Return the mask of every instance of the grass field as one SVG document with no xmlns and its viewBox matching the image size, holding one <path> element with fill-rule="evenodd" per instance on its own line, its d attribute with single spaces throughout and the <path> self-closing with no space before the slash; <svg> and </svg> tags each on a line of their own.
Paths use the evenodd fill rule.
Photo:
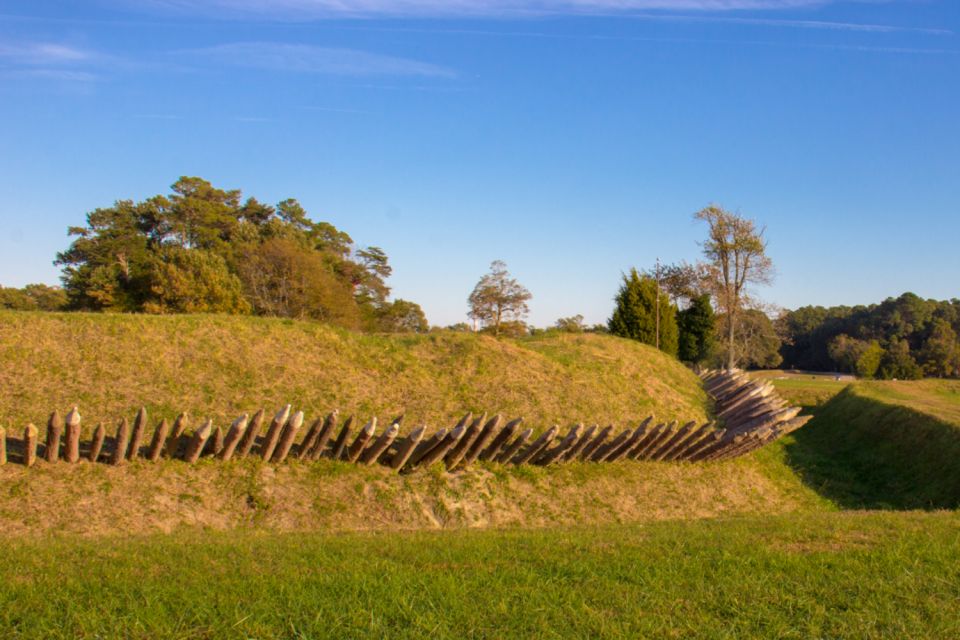
<svg viewBox="0 0 960 640">
<path fill-rule="evenodd" d="M 954 638 L 960 636 L 958 557 L 960 553 L 960 517 L 954 514 L 877 513 L 835 513 L 583 528 L 435 533 L 231 535 L 200 534 L 87 541 L 58 538 L 8 543 L 0 570 L 0 625 L 14 638 L 596 638 Z"/>
<path fill-rule="evenodd" d="M 467 473 L 405 476 L 338 463 L 272 465 L 250 460 L 237 464 L 134 463 L 120 469 L 99 465 L 0 466 L 0 637 L 23 638 L 670 638 L 960 638 L 960 513 L 960 385 L 939 381 L 884 383 L 837 381 L 830 377 L 769 373 L 781 394 L 815 416 L 800 432 L 741 459 L 708 465 L 625 463 L 533 469 L 481 465 Z M 6 422 L 41 421 L 31 408 L 80 404 L 103 416 L 132 412 L 146 396 L 152 416 L 178 410 L 225 419 L 242 408 L 293 401 L 312 406 L 442 421 L 461 409 L 493 406 L 547 424 L 574 412 L 621 423 L 651 411 L 662 417 L 703 417 L 708 406 L 691 373 L 650 349 L 604 336 L 551 336 L 500 342 L 459 333 L 409 337 L 359 336 L 308 324 L 233 318 L 170 318 L 0 313 L 0 409 Z"/>
</svg>

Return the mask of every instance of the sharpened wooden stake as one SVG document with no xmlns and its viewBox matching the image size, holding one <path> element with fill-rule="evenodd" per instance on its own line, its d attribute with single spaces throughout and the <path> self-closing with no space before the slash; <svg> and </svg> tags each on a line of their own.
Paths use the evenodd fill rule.
<svg viewBox="0 0 960 640">
<path fill-rule="evenodd" d="M 189 464 L 193 464 L 199 459 L 206 443 L 213 431 L 213 421 L 208 419 L 201 427 L 196 430 L 189 442 L 185 453 L 184 460 Z"/>
<path fill-rule="evenodd" d="M 482 452 L 478 458 L 481 461 L 493 460 L 513 436 L 522 422 L 522 417 L 509 422 L 493 439 L 488 447 Z"/>
<path fill-rule="evenodd" d="M 417 445 L 421 442 L 426 431 L 426 427 L 422 426 L 417 428 L 406 437 L 399 445 L 396 452 L 390 461 L 389 466 L 394 470 L 400 470 L 408 461 L 412 455 Z"/>
<path fill-rule="evenodd" d="M 498 428 L 503 419 L 501 415 L 497 414 L 486 423 L 478 436 L 469 449 L 462 461 L 460 466 L 464 468 L 473 463 L 484 449 L 488 446 L 495 435 Z"/>
<path fill-rule="evenodd" d="M 581 461 L 587 461 L 600 446 L 602 446 L 604 441 L 612 431 L 614 426 L 609 425 L 600 430 L 600 431 L 581 451 L 577 459 Z"/>
<path fill-rule="evenodd" d="M 251 419 L 237 447 L 236 454 L 236 458 L 242 458 L 248 456 L 255 443 L 256 438 L 259 436 L 265 416 L 264 409 L 259 409 Z"/>
<path fill-rule="evenodd" d="M 67 415 L 65 421 L 65 444 L 64 457 L 65 461 L 72 464 L 78 462 L 80 457 L 81 417 L 77 407 L 75 405 Z"/>
<path fill-rule="evenodd" d="M 633 435 L 635 430 L 629 428 L 624 430 L 608 443 L 598 448 L 590 458 L 591 462 L 603 462 L 616 450 L 621 446 L 625 444 L 629 438 Z"/>
<path fill-rule="evenodd" d="M 377 423 L 376 417 L 373 417 L 360 431 L 353 442 L 348 448 L 346 452 L 345 458 L 347 462 L 353 463 L 357 462 L 364 448 L 375 432 Z"/>
<path fill-rule="evenodd" d="M 580 452 L 588 443 L 596 431 L 599 427 L 595 425 L 588 428 L 580 435 L 575 443 L 561 456 L 560 461 L 566 462 L 576 458 Z M 579 426 L 583 429 L 584 425 L 579 422 Z"/>
<path fill-rule="evenodd" d="M 351 432 L 354 419 L 354 416 L 349 416 L 344 422 L 337 438 L 333 445 L 330 457 L 334 460 L 342 460 L 347 446 L 347 441 Z"/>
<path fill-rule="evenodd" d="M 182 437 L 188 426 L 188 417 L 186 413 L 181 413 L 175 420 L 167 440 L 164 453 L 165 457 L 172 459 L 176 458 L 179 454 Z"/>
<path fill-rule="evenodd" d="M 4 427 L 0 427 L 0 466 L 6 465 L 7 461 L 7 454 L 6 431 Z"/>
<path fill-rule="evenodd" d="M 114 443 L 114 449 L 111 454 L 110 459 L 110 464 L 117 466 L 122 465 L 125 460 L 125 455 L 129 444 L 130 434 L 130 428 L 127 419 L 123 418 L 119 423 Z"/>
<path fill-rule="evenodd" d="M 45 448 L 44 457 L 47 462 L 53 463 L 58 461 L 61 440 L 63 429 L 63 422 L 58 410 L 54 410 L 50 416 L 47 427 L 46 450 Z"/>
<path fill-rule="evenodd" d="M 333 410 L 324 420 L 323 426 L 309 454 L 310 461 L 316 461 L 325 453 L 328 443 L 333 436 L 334 430 L 339 413 L 339 410 Z"/>
<path fill-rule="evenodd" d="M 437 444 L 433 449 L 427 452 L 418 463 L 418 467 L 426 468 L 441 459 L 458 441 L 464 437 L 467 427 L 460 425 L 449 432 L 444 439 Z"/>
<path fill-rule="evenodd" d="M 295 456 L 290 456 L 300 460 L 307 460 L 319 436 L 325 422 L 323 416 L 319 416 L 312 422 L 299 446 Z"/>
<path fill-rule="evenodd" d="M 248 422 L 248 414 L 243 414 L 233 422 L 226 436 L 223 449 L 219 452 L 218 457 L 224 461 L 229 461 L 233 456 L 247 428 Z"/>
<path fill-rule="evenodd" d="M 380 457 L 394 441 L 399 432 L 399 423 L 393 423 L 379 438 L 360 455 L 359 463 L 369 466 L 377 462 Z"/>
<path fill-rule="evenodd" d="M 264 439 L 261 450 L 261 458 L 266 461 L 270 460 L 276 448 L 284 426 L 289 418 L 292 407 L 288 404 L 276 414 L 271 422 Z"/>
<path fill-rule="evenodd" d="M 559 430 L 559 426 L 555 425 L 545 432 L 537 439 L 525 450 L 516 456 L 511 462 L 515 465 L 521 465 L 529 461 L 548 447 L 555 438 Z"/>
<path fill-rule="evenodd" d="M 217 455 L 223 448 L 225 438 L 222 427 L 218 425 L 213 431 L 201 455 L 208 455 L 216 457 Z"/>
<path fill-rule="evenodd" d="M 104 425 L 102 422 L 97 424 L 91 439 L 90 449 L 88 453 L 88 458 L 91 463 L 97 463 L 102 451 L 106 436 L 106 430 Z"/>
<path fill-rule="evenodd" d="M 131 461 L 136 459 L 139 455 L 139 450 L 142 443 L 144 433 L 146 428 L 147 420 L 147 410 L 142 406 L 135 418 L 126 455 L 126 459 Z"/>
<path fill-rule="evenodd" d="M 35 464 L 37 456 L 38 434 L 37 428 L 33 424 L 29 424 L 25 427 L 23 444 L 24 448 L 23 460 L 26 467 L 31 467 Z"/>
<path fill-rule="evenodd" d="M 169 422 L 164 418 L 158 424 L 155 429 L 154 433 L 147 451 L 146 459 L 151 462 L 157 462 L 161 455 L 169 433 Z"/>
<path fill-rule="evenodd" d="M 415 449 L 408 462 L 408 468 L 411 469 L 415 468 L 423 458 L 437 446 L 442 443 L 448 434 L 448 431 L 444 428 L 441 429 L 428 438 L 422 441 Z"/>
<path fill-rule="evenodd" d="M 554 449 L 544 449 L 543 453 L 533 459 L 533 463 L 542 466 L 547 466 L 559 460 L 567 450 L 575 444 L 579 437 L 582 426 L 578 424 L 572 427 L 568 433 Z"/>
<path fill-rule="evenodd" d="M 304 421 L 304 412 L 298 411 L 289 418 L 283 430 L 281 438 L 272 458 L 273 462 L 280 463 L 284 462 L 290 451 L 295 440 L 296 436 Z"/>
<path fill-rule="evenodd" d="M 486 419 L 486 412 L 479 417 L 471 421 L 472 413 L 468 413 L 460 420 L 454 428 L 465 427 L 463 435 L 459 440 L 447 453 L 445 457 L 445 462 L 448 469 L 453 469 L 463 458 L 472 444 L 479 435 L 480 430 Z"/>
<path fill-rule="evenodd" d="M 496 457 L 495 462 L 500 463 L 505 463 L 510 461 L 530 438 L 533 433 L 533 428 L 529 428 L 524 431 Z"/>
</svg>

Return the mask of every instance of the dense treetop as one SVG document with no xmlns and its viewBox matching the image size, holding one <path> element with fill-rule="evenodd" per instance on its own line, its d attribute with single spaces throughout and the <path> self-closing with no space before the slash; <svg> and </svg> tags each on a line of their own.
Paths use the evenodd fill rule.
<svg viewBox="0 0 960 640">
<path fill-rule="evenodd" d="M 198 177 L 182 177 L 171 187 L 172 193 L 137 202 L 122 200 L 87 214 L 87 226 L 70 228 L 73 244 L 58 255 L 55 263 L 63 267 L 63 282 L 69 308 L 157 313 L 205 312 L 246 313 L 325 320 L 345 327 L 390 330 L 423 330 L 427 324 L 418 305 L 404 301 L 387 302 L 390 290 L 385 282 L 392 272 L 386 255 L 379 247 L 357 247 L 349 235 L 329 223 L 313 221 L 297 201 L 289 198 L 273 206 L 242 196 L 240 190 L 223 190 Z"/>
</svg>

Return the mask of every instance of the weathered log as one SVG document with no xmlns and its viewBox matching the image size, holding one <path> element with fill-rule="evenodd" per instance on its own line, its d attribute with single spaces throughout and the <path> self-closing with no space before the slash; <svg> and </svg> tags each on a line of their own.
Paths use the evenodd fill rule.
<svg viewBox="0 0 960 640">
<path fill-rule="evenodd" d="M 377 462 L 382 454 L 389 448 L 399 433 L 399 424 L 395 422 L 385 430 L 383 434 L 375 440 L 373 444 L 363 451 L 359 459 L 360 464 L 370 466 Z"/>
<path fill-rule="evenodd" d="M 363 450 L 375 432 L 377 423 L 376 417 L 373 417 L 360 431 L 354 441 L 348 448 L 346 452 L 345 458 L 347 462 L 354 463 L 358 461 Z"/>
<path fill-rule="evenodd" d="M 408 462 L 407 467 L 411 469 L 416 467 L 424 457 L 432 451 L 445 440 L 449 432 L 444 428 L 441 429 L 415 447 L 414 451 Z"/>
<path fill-rule="evenodd" d="M 718 457 L 722 456 L 730 452 L 738 449 L 753 437 L 747 434 L 737 434 L 723 441 L 717 445 L 702 452 L 697 461 L 702 462 L 707 462 L 716 461 Z"/>
<path fill-rule="evenodd" d="M 328 443 L 333 435 L 336 422 L 339 415 L 339 411 L 335 410 L 327 415 L 324 420 L 323 425 L 313 446 L 309 454 L 309 458 L 312 462 L 318 460 L 325 451 Z"/>
<path fill-rule="evenodd" d="M 260 434 L 265 417 L 265 411 L 261 407 L 250 420 L 237 447 L 235 454 L 236 458 L 242 458 L 249 455 L 256 441 L 256 439 Z"/>
<path fill-rule="evenodd" d="M 98 423 L 93 433 L 91 440 L 90 449 L 88 453 L 88 458 L 91 463 L 95 463 L 98 462 L 106 437 L 106 430 L 103 423 Z"/>
<path fill-rule="evenodd" d="M 315 444 L 324 424 L 324 416 L 318 416 L 311 424 L 299 446 L 295 457 L 300 460 L 308 460 L 311 452 Z"/>
<path fill-rule="evenodd" d="M 114 447 L 109 460 L 110 464 L 115 466 L 122 465 L 126 459 L 126 454 L 129 443 L 130 435 L 130 429 L 129 424 L 126 418 L 122 418 L 118 426 L 114 443 Z"/>
<path fill-rule="evenodd" d="M 77 407 L 75 405 L 67 415 L 65 421 L 65 443 L 64 458 L 67 462 L 72 464 L 78 462 L 80 457 L 81 417 Z"/>
<path fill-rule="evenodd" d="M 533 460 L 533 463 L 542 466 L 547 466 L 559 460 L 566 451 L 575 444 L 579 437 L 581 429 L 581 425 L 577 424 L 572 427 L 568 433 L 557 446 L 551 449 L 547 449 Z"/>
<path fill-rule="evenodd" d="M 184 459 L 188 464 L 193 464 L 199 459 L 206 443 L 212 434 L 213 428 L 212 420 L 208 420 L 202 426 L 195 431 L 187 446 Z"/>
<path fill-rule="evenodd" d="M 652 441 L 661 434 L 666 425 L 662 423 L 654 425 L 648 425 L 641 437 L 627 453 L 626 458 L 632 460 L 639 460 L 641 452 L 645 451 Z"/>
<path fill-rule="evenodd" d="M 651 454 L 659 448 L 665 442 L 673 437 L 678 427 L 678 422 L 674 421 L 655 434 L 648 443 L 638 454 L 636 459 L 651 460 Z"/>
<path fill-rule="evenodd" d="M 608 456 L 619 447 L 625 443 L 634 433 L 634 429 L 628 429 L 624 430 L 608 443 L 604 444 L 596 450 L 590 458 L 590 462 L 604 462 Z"/>
<path fill-rule="evenodd" d="M 521 465 L 528 462 L 547 448 L 556 437 L 559 431 L 559 426 L 555 425 L 546 431 L 532 443 L 523 451 L 515 456 L 512 460 L 513 465 Z"/>
<path fill-rule="evenodd" d="M 732 432 L 726 431 L 722 431 L 698 451 L 690 456 L 689 459 L 692 462 L 699 462 L 704 460 L 718 451 L 728 447 L 735 437 Z"/>
<path fill-rule="evenodd" d="M 696 427 L 696 422 L 691 421 L 687 423 L 673 434 L 672 436 L 664 441 L 649 454 L 649 459 L 655 461 L 659 461 L 663 459 L 667 452 L 671 450 L 679 443 L 687 439 Z"/>
<path fill-rule="evenodd" d="M 599 431 L 595 437 L 584 447 L 582 449 L 577 459 L 580 461 L 587 461 L 599 447 L 603 445 L 605 440 L 613 430 L 613 425 L 608 425 Z"/>
<path fill-rule="evenodd" d="M 390 461 L 389 466 L 394 470 L 399 470 L 409 461 L 417 446 L 422 440 L 426 430 L 425 425 L 417 428 L 406 437 L 400 444 Z"/>
<path fill-rule="evenodd" d="M 23 461 L 25 466 L 29 468 L 35 464 L 37 456 L 38 436 L 38 430 L 33 424 L 29 424 L 25 427 L 23 443 Z"/>
<path fill-rule="evenodd" d="M 487 414 L 485 413 L 471 421 L 472 413 L 468 413 L 454 426 L 452 430 L 465 425 L 465 430 L 462 437 L 458 441 L 447 453 L 445 457 L 445 462 L 449 471 L 457 466 L 466 454 L 470 447 L 479 435 Z"/>
<path fill-rule="evenodd" d="M 627 455 L 647 433 L 653 420 L 652 415 L 639 424 L 631 436 L 622 444 L 611 451 L 605 458 L 604 462 L 615 462 L 621 459 L 625 459 Z"/>
<path fill-rule="evenodd" d="M 673 442 L 668 444 L 659 455 L 658 460 L 667 461 L 671 461 L 677 452 L 689 446 L 705 435 L 707 429 L 711 428 L 710 422 L 699 426 L 695 422 L 691 422 L 686 434 L 679 438 L 675 438 Z"/>
<path fill-rule="evenodd" d="M 0 466 L 6 465 L 7 461 L 7 445 L 6 430 L 0 425 Z"/>
<path fill-rule="evenodd" d="M 737 425 L 728 425 L 728 429 L 737 433 L 746 433 L 763 427 L 777 424 L 781 422 L 786 422 L 795 418 L 803 409 L 799 407 L 790 407 L 786 409 L 772 411 L 759 417 Z"/>
<path fill-rule="evenodd" d="M 442 441 L 424 455 L 420 461 L 416 465 L 417 468 L 426 468 L 438 461 L 461 439 L 463 438 L 466 430 L 465 426 L 461 425 L 451 430 Z"/>
<path fill-rule="evenodd" d="M 472 444 L 463 459 L 460 466 L 464 468 L 473 463 L 484 449 L 488 446 L 495 435 L 502 420 L 502 415 L 497 414 L 486 423 L 477 438 Z"/>
<path fill-rule="evenodd" d="M 63 421 L 58 411 L 54 410 L 50 416 L 47 427 L 46 442 L 46 447 L 44 453 L 44 457 L 47 462 L 52 463 L 57 462 L 59 458 L 61 440 L 63 429 Z"/>
<path fill-rule="evenodd" d="M 354 420 L 353 416 L 349 416 L 343 424 L 337 439 L 334 443 L 331 453 L 331 458 L 334 460 L 341 460 L 343 457 L 346 450 L 348 438 L 352 429 L 352 425 Z"/>
<path fill-rule="evenodd" d="M 533 433 L 533 429 L 528 428 L 519 435 L 514 441 L 507 445 L 501 453 L 495 458 L 495 462 L 500 463 L 505 463 L 510 461 L 531 437 Z"/>
<path fill-rule="evenodd" d="M 172 459 L 176 458 L 179 454 L 182 437 L 188 426 L 188 415 L 185 413 L 180 413 L 175 420 L 168 437 L 164 452 L 165 457 Z"/>
<path fill-rule="evenodd" d="M 282 431 L 290 416 L 292 407 L 288 404 L 276 414 L 270 424 L 261 447 L 261 458 L 265 461 L 269 461 L 273 455 L 279 441 Z"/>
<path fill-rule="evenodd" d="M 478 458 L 481 462 L 495 459 L 496 457 L 514 434 L 522 422 L 522 417 L 508 422 L 493 439 L 490 444 L 485 450 L 481 452 Z"/>
<path fill-rule="evenodd" d="M 127 450 L 125 453 L 127 460 L 135 460 L 139 455 L 139 450 L 142 443 L 144 433 L 146 428 L 147 420 L 147 412 L 145 408 L 141 407 L 136 416 L 133 425 Z"/>
<path fill-rule="evenodd" d="M 684 449 L 683 452 L 676 454 L 675 461 L 694 462 L 697 455 L 706 448 L 718 441 L 725 435 L 725 431 L 721 429 L 708 432 L 699 442 Z"/>
<path fill-rule="evenodd" d="M 225 438 L 223 447 L 217 456 L 224 461 L 228 461 L 232 459 L 242 438 L 246 431 L 249 419 L 247 414 L 243 414 L 232 423 Z"/>
<path fill-rule="evenodd" d="M 289 418 L 283 429 L 281 437 L 272 457 L 272 461 L 276 463 L 282 463 L 288 455 L 294 443 L 296 436 L 304 421 L 304 412 L 298 411 Z"/>
<path fill-rule="evenodd" d="M 575 443 L 565 452 L 561 458 L 561 461 L 566 462 L 576 458 L 578 455 L 589 442 L 598 428 L 599 426 L 595 425 L 588 428 L 580 435 Z M 579 422 L 579 426 L 583 429 L 583 424 Z"/>
<path fill-rule="evenodd" d="M 155 429 L 152 439 L 147 452 L 147 460 L 151 462 L 156 462 L 160 457 L 169 432 L 169 424 L 166 419 L 162 419 Z"/>
<path fill-rule="evenodd" d="M 218 425 L 214 429 L 203 450 L 201 455 L 203 456 L 207 455 L 216 457 L 219 452 L 223 449 L 225 438 L 222 427 Z"/>
</svg>

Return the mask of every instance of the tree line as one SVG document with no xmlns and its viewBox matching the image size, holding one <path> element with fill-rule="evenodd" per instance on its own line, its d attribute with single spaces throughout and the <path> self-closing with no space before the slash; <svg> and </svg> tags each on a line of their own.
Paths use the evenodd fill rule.
<svg viewBox="0 0 960 640">
<path fill-rule="evenodd" d="M 890 298 L 879 304 L 829 307 L 809 306 L 784 313 L 777 321 L 778 331 L 784 341 L 781 351 L 786 366 L 803 370 L 848 372 L 867 378 L 896 379 L 915 379 L 923 377 L 960 377 L 960 300 L 939 301 L 923 299 L 912 293 L 906 293 L 897 298 Z"/>
</svg>

